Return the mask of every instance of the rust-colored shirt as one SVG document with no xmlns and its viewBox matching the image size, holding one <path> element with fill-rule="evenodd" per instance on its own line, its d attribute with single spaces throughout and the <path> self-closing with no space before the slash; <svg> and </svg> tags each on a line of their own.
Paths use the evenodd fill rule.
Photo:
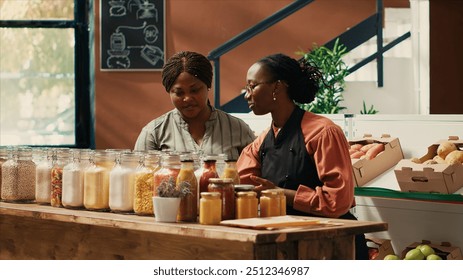
<svg viewBox="0 0 463 280">
<path fill-rule="evenodd" d="M 302 118 L 300 125 L 305 144 L 305 148 L 314 161 L 319 176 L 319 180 L 324 184 L 313 188 L 300 184 L 297 188 L 295 198 L 293 202 L 293 209 L 309 214 L 320 216 L 336 218 L 348 212 L 351 207 L 355 205 L 354 194 L 354 181 L 351 161 L 348 150 L 349 146 L 348 142 L 341 128 L 329 119 L 323 116 L 317 115 L 309 112 L 305 112 Z M 243 150 L 237 162 L 237 167 L 239 171 L 241 183 L 246 184 L 256 184 L 249 177 L 252 175 L 261 176 L 261 166 L 259 150 L 270 128 L 269 128 Z M 283 165 L 286 163 L 282 162 L 279 164 Z M 276 135 L 278 130 L 274 130 Z"/>
</svg>

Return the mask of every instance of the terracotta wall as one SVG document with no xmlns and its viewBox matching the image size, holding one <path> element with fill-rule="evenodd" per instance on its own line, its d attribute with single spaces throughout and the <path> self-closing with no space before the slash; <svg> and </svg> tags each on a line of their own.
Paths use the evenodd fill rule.
<svg viewBox="0 0 463 280">
<path fill-rule="evenodd" d="M 376 0 L 357 0 L 353 1 L 339 0 L 317 0 L 222 57 L 221 62 L 221 105 L 238 95 L 245 82 L 245 78 L 248 67 L 256 60 L 266 55 L 279 52 L 294 56 L 296 51 L 309 49 L 313 43 L 323 44 L 375 12 Z M 146 123 L 173 108 L 170 99 L 161 84 L 161 72 L 100 72 L 99 1 L 95 1 L 95 42 L 96 78 L 95 85 L 95 136 L 96 148 L 132 148 L 140 130 Z M 206 0 L 166 0 L 165 18 L 166 34 L 166 53 L 168 57 L 181 50 L 193 50 L 207 55 L 210 51 L 294 1 L 290 0 L 222 0 L 218 1 Z M 385 0 L 385 6 L 405 6 L 409 4 L 407 0 Z"/>
</svg>

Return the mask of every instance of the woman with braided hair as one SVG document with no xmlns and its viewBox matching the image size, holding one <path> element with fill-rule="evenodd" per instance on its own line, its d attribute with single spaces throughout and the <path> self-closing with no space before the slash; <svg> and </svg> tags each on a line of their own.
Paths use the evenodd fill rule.
<svg viewBox="0 0 463 280">
<path fill-rule="evenodd" d="M 318 69 L 305 60 L 298 61 L 283 54 L 275 54 L 263 58 L 252 65 L 247 72 L 246 99 L 251 110 L 257 115 L 271 114 L 272 120 L 271 126 L 242 151 L 237 163 L 241 183 L 254 184 L 257 192 L 267 189 L 279 188 L 283 190 L 287 198 L 287 215 L 308 215 L 333 218 L 356 219 L 349 211 L 355 205 L 354 192 L 354 181 L 348 142 L 341 128 L 326 117 L 302 110 L 296 103 L 309 103 L 313 101 L 322 81 L 322 76 Z M 369 259 L 364 234 L 356 236 L 356 259 Z"/>
<path fill-rule="evenodd" d="M 213 73 L 211 63 L 204 55 L 190 51 L 182 51 L 172 56 L 165 64 L 162 71 L 162 82 L 175 108 L 147 124 L 142 130 L 135 144 L 135 150 L 167 150 L 181 152 L 198 152 L 206 154 L 226 154 L 229 159 L 236 160 L 244 147 L 253 141 L 255 137 L 253 132 L 247 124 L 242 120 L 215 108 L 211 105 L 208 98 L 211 90 Z"/>
</svg>

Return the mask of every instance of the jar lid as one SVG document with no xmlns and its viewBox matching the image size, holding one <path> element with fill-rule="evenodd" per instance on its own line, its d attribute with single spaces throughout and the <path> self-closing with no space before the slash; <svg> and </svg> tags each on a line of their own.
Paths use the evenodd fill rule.
<svg viewBox="0 0 463 280">
<path fill-rule="evenodd" d="M 279 195 L 279 191 L 276 189 L 269 189 L 261 191 L 261 195 L 264 195 L 275 196 Z"/>
<path fill-rule="evenodd" d="M 219 192 L 201 192 L 201 197 L 206 198 L 219 198 L 221 197 L 221 193 Z"/>
<path fill-rule="evenodd" d="M 233 179 L 231 178 L 209 178 L 209 183 L 224 183 L 228 184 L 229 183 L 233 183 Z"/>
<path fill-rule="evenodd" d="M 234 187 L 236 192 L 237 191 L 250 191 L 254 190 L 255 186 L 251 184 L 237 184 Z"/>
<path fill-rule="evenodd" d="M 257 193 L 253 191 L 245 191 L 241 192 L 237 192 L 236 195 L 239 197 L 256 197 L 257 195 Z"/>
</svg>

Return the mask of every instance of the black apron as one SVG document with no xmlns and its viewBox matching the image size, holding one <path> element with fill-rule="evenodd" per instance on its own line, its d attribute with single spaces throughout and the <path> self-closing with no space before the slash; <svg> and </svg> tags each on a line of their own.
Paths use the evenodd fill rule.
<svg viewBox="0 0 463 280">
<path fill-rule="evenodd" d="M 261 176 L 266 179 L 272 182 L 279 187 L 293 190 L 297 190 L 298 186 L 302 184 L 313 189 L 323 185 L 319 178 L 315 163 L 313 159 L 306 150 L 304 138 L 301 127 L 301 121 L 306 111 L 296 107 L 287 122 L 281 129 L 275 138 L 274 130 L 270 129 L 259 149 L 259 153 L 261 164 Z M 356 259 L 368 259 L 368 250 L 364 235 L 362 234 L 355 237 L 356 247 Z M 287 206 L 287 215 L 298 215 L 307 216 L 308 214 L 294 209 Z M 340 217 L 342 219 L 357 219 L 349 211 Z"/>
</svg>

